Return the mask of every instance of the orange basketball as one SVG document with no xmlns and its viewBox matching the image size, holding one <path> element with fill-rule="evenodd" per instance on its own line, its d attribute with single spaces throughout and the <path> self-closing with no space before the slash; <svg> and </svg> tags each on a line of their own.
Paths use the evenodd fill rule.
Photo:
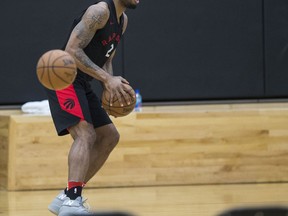
<svg viewBox="0 0 288 216">
<path fill-rule="evenodd" d="M 39 60 L 37 66 L 37 76 L 41 84 L 47 88 L 53 90 L 58 90 L 63 89 L 67 87 L 74 82 L 77 74 L 77 67 L 74 58 L 68 53 L 62 50 L 50 50 L 42 55 Z"/>
<path fill-rule="evenodd" d="M 109 102 L 110 100 L 110 93 L 104 90 L 102 96 L 102 105 L 103 107 L 109 115 L 111 115 L 115 117 L 121 117 L 126 116 L 133 111 L 134 108 L 136 103 L 136 98 L 131 98 L 131 102 L 130 105 L 127 105 L 125 101 L 124 97 L 122 97 L 123 103 L 124 106 L 121 106 L 118 100 L 119 99 L 115 97 L 113 101 L 112 100 L 112 105 L 111 107 Z M 133 94 L 135 97 L 135 92 L 132 87 L 130 87 L 129 92 Z"/>
</svg>

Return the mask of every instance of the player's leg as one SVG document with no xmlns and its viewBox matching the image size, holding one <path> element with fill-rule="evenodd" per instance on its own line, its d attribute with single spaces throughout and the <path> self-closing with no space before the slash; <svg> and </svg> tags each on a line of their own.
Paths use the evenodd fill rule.
<svg viewBox="0 0 288 216">
<path fill-rule="evenodd" d="M 97 96 L 92 92 L 88 85 L 86 85 L 86 96 L 89 108 L 90 115 L 93 125 L 86 122 L 81 122 L 75 127 L 71 127 L 69 131 L 74 140 L 69 156 L 69 177 L 67 197 L 69 197 L 63 203 L 59 211 L 59 216 L 64 216 L 72 213 L 71 211 L 85 214 L 85 210 L 83 206 L 81 194 L 82 188 L 81 186 L 94 176 L 99 169 L 101 168 L 111 152 L 117 144 L 119 140 L 119 134 L 110 119 L 105 110 L 102 108 L 101 103 Z M 70 190 L 69 184 L 72 181 L 77 184 Z M 77 197 L 75 201 L 73 199 Z M 70 204 L 72 199 L 72 204 Z"/>
<path fill-rule="evenodd" d="M 74 141 L 70 149 L 69 155 L 68 157 L 69 173 L 68 177 L 69 181 L 80 182 L 85 182 L 85 178 L 87 174 L 89 168 L 91 151 L 92 151 L 94 144 L 96 141 L 96 134 L 93 125 L 85 121 L 81 121 L 76 125 L 68 129 Z M 69 191 L 69 189 L 67 193 L 68 195 Z"/>
<path fill-rule="evenodd" d="M 96 134 L 93 125 L 85 121 L 81 121 L 76 125 L 69 128 L 69 131 L 74 140 L 69 153 L 68 160 L 69 167 L 68 184 L 67 196 L 64 201 L 59 211 L 59 216 L 67 216 L 73 213 L 77 213 L 81 214 L 88 213 L 87 209 L 83 206 L 82 199 L 82 190 L 89 167 L 90 159 L 90 152 L 92 151 L 94 143 L 96 142 Z"/>
<path fill-rule="evenodd" d="M 74 141 L 69 156 L 69 161 L 71 169 L 76 171 L 77 174 L 69 171 L 69 175 L 72 174 L 71 178 L 75 178 L 70 182 L 70 187 L 75 187 L 79 195 L 78 187 L 83 186 L 78 183 L 85 180 L 81 180 L 81 174 L 85 178 L 88 167 L 87 163 L 90 153 L 83 161 L 81 158 L 81 163 L 85 165 L 79 173 L 79 167 L 75 168 L 75 163 L 70 164 L 70 161 L 76 160 L 80 160 L 79 158 L 75 157 L 75 152 L 79 151 L 83 152 L 84 149 L 90 149 L 89 145 L 95 143 L 95 133 L 90 114 L 89 107 L 86 96 L 86 90 L 82 87 L 86 85 L 81 82 L 83 81 L 76 80 L 71 86 L 63 90 L 57 91 L 53 91 L 47 90 L 48 99 L 49 99 L 50 108 L 54 123 L 57 130 L 58 135 L 64 135 L 69 134 L 68 128 L 70 128 L 72 135 L 73 133 Z M 48 208 L 51 212 L 57 215 L 62 204 L 65 199 L 67 198 L 64 189 L 51 203 Z M 85 133 L 86 129 L 92 133 Z M 87 144 L 81 145 L 76 145 L 82 143 L 84 142 Z M 91 121 L 91 124 L 86 123 Z M 84 131 L 83 133 L 80 131 Z M 81 148 L 80 150 L 77 148 Z"/>
<path fill-rule="evenodd" d="M 91 151 L 90 158 L 89 170 L 88 171 L 85 180 L 86 183 L 99 171 L 105 162 L 108 158 L 110 154 L 115 147 L 119 141 L 120 136 L 117 130 L 114 125 L 113 123 L 106 125 L 95 129 L 96 135 L 96 141 Z"/>
<path fill-rule="evenodd" d="M 88 174 L 85 179 L 86 183 L 92 178 L 103 165 L 107 159 L 109 155 L 119 141 L 119 134 L 117 130 L 109 117 L 107 113 L 103 108 L 100 99 L 91 90 L 87 95 L 91 117 L 94 125 L 96 136 L 96 141 L 91 152 L 91 159 Z"/>
</svg>

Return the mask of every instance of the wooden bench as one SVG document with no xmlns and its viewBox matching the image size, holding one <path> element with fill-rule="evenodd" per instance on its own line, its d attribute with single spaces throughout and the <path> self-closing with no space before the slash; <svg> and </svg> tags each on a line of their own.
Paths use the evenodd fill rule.
<svg viewBox="0 0 288 216">
<path fill-rule="evenodd" d="M 288 104 L 284 103 L 270 104 L 236 104 L 151 107 L 145 107 L 143 113 L 133 113 L 126 117 L 113 119 L 121 135 L 121 140 L 100 172 L 88 183 L 87 187 L 108 187 L 131 186 L 202 184 L 248 183 L 257 182 L 284 182 L 288 180 Z M 67 156 L 72 139 L 68 136 L 62 137 L 57 136 L 50 116 L 40 116 L 23 114 L 19 111 L 4 110 L 0 112 L 0 187 L 9 190 L 51 189 L 62 188 L 66 185 L 67 177 Z"/>
</svg>

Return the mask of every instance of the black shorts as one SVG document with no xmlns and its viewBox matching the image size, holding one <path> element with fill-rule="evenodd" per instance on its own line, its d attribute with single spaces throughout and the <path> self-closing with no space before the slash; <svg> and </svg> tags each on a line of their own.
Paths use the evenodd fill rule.
<svg viewBox="0 0 288 216">
<path fill-rule="evenodd" d="M 56 129 L 59 136 L 65 135 L 69 133 L 67 129 L 77 124 L 82 120 L 84 120 L 92 124 L 93 124 L 94 128 L 100 127 L 112 123 L 106 111 L 102 108 L 100 99 L 96 95 L 92 90 L 89 82 L 87 81 L 77 79 L 73 84 L 66 88 L 62 90 L 55 91 L 46 89 L 52 117 Z"/>
</svg>

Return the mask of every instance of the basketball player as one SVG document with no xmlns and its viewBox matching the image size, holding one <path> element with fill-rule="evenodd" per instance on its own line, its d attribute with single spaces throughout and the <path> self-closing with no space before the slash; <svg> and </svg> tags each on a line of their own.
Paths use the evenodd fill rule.
<svg viewBox="0 0 288 216">
<path fill-rule="evenodd" d="M 125 31 L 127 24 L 127 17 L 124 12 L 127 8 L 134 9 L 138 4 L 140 0 L 101 0 L 90 7 L 81 14 L 79 18 L 75 19 L 72 28 L 71 33 L 66 45 L 65 50 L 75 58 L 77 64 L 78 70 L 77 78 L 73 84 L 65 89 L 54 91 L 47 89 L 48 98 L 52 116 L 57 132 L 59 136 L 70 134 L 74 141 L 71 147 L 68 158 L 69 171 L 68 174 L 68 187 L 58 195 L 47 208 L 56 215 L 63 216 L 75 214 L 86 214 L 88 211 L 83 205 L 81 193 L 84 186 L 97 172 L 106 161 L 110 153 L 119 141 L 119 134 L 105 111 L 101 106 L 100 99 L 91 91 L 90 81 L 94 79 L 99 80 L 107 91 L 110 92 L 110 102 L 115 96 L 119 101 L 121 105 L 129 104 L 132 100 L 133 95 L 129 95 L 127 85 L 128 81 L 121 77 L 113 76 L 112 61 L 116 48 L 120 41 L 122 35 Z"/>
</svg>

